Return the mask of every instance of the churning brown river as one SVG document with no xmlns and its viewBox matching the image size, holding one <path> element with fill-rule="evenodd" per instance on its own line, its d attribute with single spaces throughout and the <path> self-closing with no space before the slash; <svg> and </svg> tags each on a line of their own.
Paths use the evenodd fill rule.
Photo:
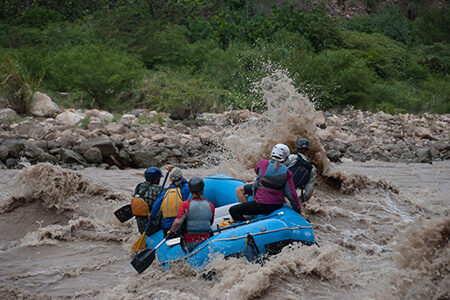
<svg viewBox="0 0 450 300">
<path fill-rule="evenodd" d="M 431 164 L 412 164 L 377 162 L 345 162 L 335 165 L 320 159 L 320 147 L 309 124 L 310 120 L 305 117 L 297 130 L 290 125 L 289 114 L 302 115 L 310 106 L 295 106 L 301 99 L 292 92 L 284 101 L 290 101 L 289 112 L 278 108 L 270 108 L 279 118 L 269 114 L 272 123 L 264 131 L 263 142 L 252 141 L 246 134 L 253 130 L 249 127 L 235 131 L 225 146 L 236 150 L 237 157 L 226 158 L 219 166 L 182 170 L 186 178 L 222 173 L 245 180 L 253 180 L 252 168 L 274 143 L 289 140 L 291 144 L 300 135 L 309 137 L 318 155 L 314 161 L 328 176 L 319 178 L 313 197 L 303 208 L 303 215 L 313 224 L 318 245 L 286 247 L 281 253 L 266 260 L 264 265 L 250 263 L 243 259 L 224 259 L 216 257 L 210 267 L 216 271 L 211 280 L 206 280 L 185 265 L 177 265 L 164 272 L 155 262 L 143 274 L 138 274 L 131 265 L 130 249 L 140 236 L 134 218 L 121 224 L 112 213 L 129 202 L 136 184 L 143 180 L 143 169 L 107 170 L 92 168 L 74 171 L 47 164 L 28 166 L 20 170 L 0 170 L 0 299 L 289 299 L 449 299 L 450 283 L 449 269 L 450 251 L 449 241 L 450 223 L 450 161 L 442 161 Z M 285 93 L 288 89 L 285 85 L 282 92 L 269 89 L 274 93 Z M 340 178 L 333 182 L 329 178 Z"/>
</svg>

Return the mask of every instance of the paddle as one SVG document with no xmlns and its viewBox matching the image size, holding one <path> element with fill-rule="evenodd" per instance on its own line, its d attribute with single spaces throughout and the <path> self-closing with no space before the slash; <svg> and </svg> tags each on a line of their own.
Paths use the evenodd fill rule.
<svg viewBox="0 0 450 300">
<path fill-rule="evenodd" d="M 134 216 L 132 212 L 131 205 L 132 204 L 128 204 L 120 208 L 114 212 L 115 215 L 118 219 L 122 223 L 129 220 L 130 219 Z"/>
<path fill-rule="evenodd" d="M 136 256 L 131 262 L 132 266 L 135 268 L 138 273 L 142 273 L 144 271 L 151 265 L 155 258 L 155 251 L 166 241 L 168 237 L 166 237 L 153 249 L 145 249 Z"/>
<path fill-rule="evenodd" d="M 151 220 L 149 219 L 146 226 L 144 231 L 139 239 L 132 247 L 130 251 L 130 253 L 131 253 L 140 249 L 144 249 L 146 247 L 145 236 L 147 230 L 150 224 Z M 164 188 L 164 186 L 166 182 L 170 171 L 169 168 L 167 168 L 167 172 L 164 179 L 163 183 L 160 190 L 159 194 L 161 194 Z"/>
</svg>

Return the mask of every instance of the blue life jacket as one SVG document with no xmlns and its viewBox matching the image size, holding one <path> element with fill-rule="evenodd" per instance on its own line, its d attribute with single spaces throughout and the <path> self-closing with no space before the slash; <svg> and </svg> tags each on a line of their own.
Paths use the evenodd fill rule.
<svg viewBox="0 0 450 300">
<path fill-rule="evenodd" d="M 186 230 L 188 234 L 204 233 L 210 231 L 210 222 L 213 215 L 211 211 L 211 206 L 207 200 L 200 200 L 188 199 L 189 203 L 189 210 L 186 221 Z"/>
<path fill-rule="evenodd" d="M 257 185 L 256 188 L 262 188 L 274 190 L 283 190 L 286 182 L 286 177 L 288 169 L 286 166 L 280 163 L 280 164 L 277 170 L 275 170 L 277 163 L 276 161 L 269 161 L 269 164 L 264 176 L 261 177 L 262 170 L 260 168 L 260 172 L 258 175 L 260 184 Z"/>
<path fill-rule="evenodd" d="M 301 155 L 297 154 L 297 159 L 295 165 L 289 167 L 289 171 L 291 171 L 293 175 L 292 175 L 294 183 L 296 188 L 300 188 L 303 190 L 308 182 L 310 177 L 312 166 L 311 162 L 307 160 L 304 159 Z"/>
</svg>

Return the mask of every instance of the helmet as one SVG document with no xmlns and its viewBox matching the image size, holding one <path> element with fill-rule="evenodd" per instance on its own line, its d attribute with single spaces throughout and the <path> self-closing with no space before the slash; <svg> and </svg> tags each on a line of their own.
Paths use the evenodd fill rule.
<svg viewBox="0 0 450 300">
<path fill-rule="evenodd" d="M 299 149 L 310 149 L 310 145 L 309 141 L 305 138 L 300 138 L 296 143 L 296 148 Z"/>
<path fill-rule="evenodd" d="M 145 179 L 148 181 L 154 181 L 160 179 L 162 175 L 162 173 L 160 169 L 156 167 L 149 167 L 145 172 Z"/>
<path fill-rule="evenodd" d="M 202 192 L 204 189 L 205 184 L 204 183 L 203 179 L 200 177 L 194 177 L 190 179 L 189 184 L 189 189 L 191 193 Z"/>
<path fill-rule="evenodd" d="M 274 146 L 271 153 L 271 157 L 282 161 L 286 160 L 290 153 L 290 151 L 288 147 L 284 144 L 278 144 Z"/>
</svg>

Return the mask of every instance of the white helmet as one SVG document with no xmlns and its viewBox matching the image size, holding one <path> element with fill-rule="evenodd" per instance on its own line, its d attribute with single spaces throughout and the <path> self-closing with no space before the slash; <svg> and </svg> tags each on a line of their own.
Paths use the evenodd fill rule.
<svg viewBox="0 0 450 300">
<path fill-rule="evenodd" d="M 273 158 L 277 160 L 284 161 L 287 159 L 290 153 L 289 147 L 282 143 L 275 145 L 271 153 L 271 158 Z"/>
</svg>

